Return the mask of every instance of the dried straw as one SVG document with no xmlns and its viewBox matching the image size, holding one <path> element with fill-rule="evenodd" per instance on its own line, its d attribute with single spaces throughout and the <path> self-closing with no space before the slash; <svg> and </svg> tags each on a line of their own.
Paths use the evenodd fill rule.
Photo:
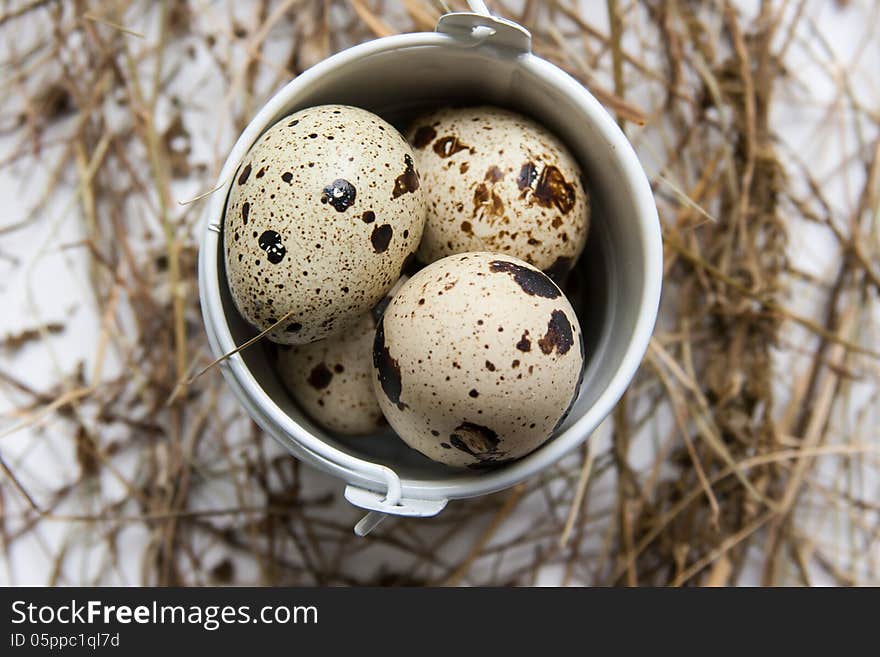
<svg viewBox="0 0 880 657">
<path fill-rule="evenodd" d="M 0 230 L 0 267 L 29 290 L 47 254 L 82 256 L 85 310 L 98 318 L 96 333 L 73 366 L 58 352 L 75 319 L 49 316 L 29 292 L 27 322 L 0 341 L 5 426 L 0 429 L 0 529 L 7 579 L 11 583 L 530 584 L 880 584 L 878 351 L 880 120 L 875 67 L 877 4 L 768 1 L 752 16 L 728 2 L 610 0 L 578 8 L 572 0 L 490 2 L 492 9 L 531 28 L 535 50 L 577 77 L 605 104 L 635 143 L 653 183 L 666 241 L 665 288 L 661 319 L 639 376 L 615 411 L 585 449 L 512 491 L 456 504 L 432 521 L 387 523 L 365 540 L 351 535 L 357 513 L 340 500 L 337 482 L 301 466 L 263 436 L 233 401 L 215 368 L 192 378 L 211 362 L 198 310 L 194 224 L 231 142 L 262 102 L 281 84 L 334 51 L 376 36 L 431 27 L 443 8 L 435 2 L 320 1 L 78 3 L 22 2 L 0 15 L 3 47 L 0 167 L 14 181 L 39 181 L 37 192 L 13 201 Z M 49 353 L 51 380 L 36 383 L 18 366 L 36 353 Z M 832 254 L 826 267 L 812 266 L 800 253 L 809 232 Z M 825 26 L 828 20 L 862 26 L 843 52 Z M 791 107 L 805 137 L 801 146 L 785 132 Z M 803 143 L 826 146 L 821 158 Z"/>
</svg>

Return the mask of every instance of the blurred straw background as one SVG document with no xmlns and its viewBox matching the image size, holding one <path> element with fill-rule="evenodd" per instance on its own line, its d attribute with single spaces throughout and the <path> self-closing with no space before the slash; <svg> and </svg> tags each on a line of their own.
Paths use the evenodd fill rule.
<svg viewBox="0 0 880 657">
<path fill-rule="evenodd" d="M 651 178 L 664 228 L 666 277 L 660 322 L 638 377 L 613 414 L 582 450 L 528 483 L 490 497 L 454 503 L 436 520 L 387 522 L 365 540 L 351 534 L 359 513 L 342 500 L 339 482 L 301 465 L 259 432 L 233 400 L 215 368 L 172 396 L 181 381 L 210 362 L 197 296 L 195 225 L 229 147 L 260 105 L 285 82 L 334 52 L 364 40 L 405 31 L 432 29 L 444 6 L 428 0 L 91 1 L 0 1 L 0 192 L 4 208 L 0 222 L 0 413 L 0 580 L 13 584 L 599 584 L 603 585 L 880 584 L 880 311 L 880 33 L 880 4 L 866 1 L 782 0 L 764 2 L 495 0 L 489 8 L 530 28 L 536 52 L 566 69 L 596 95 L 631 138 Z"/>
</svg>

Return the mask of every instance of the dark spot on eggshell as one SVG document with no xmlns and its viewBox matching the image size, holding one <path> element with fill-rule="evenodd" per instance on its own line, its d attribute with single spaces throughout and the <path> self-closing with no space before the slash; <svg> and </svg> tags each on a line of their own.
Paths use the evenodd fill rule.
<svg viewBox="0 0 880 657">
<path fill-rule="evenodd" d="M 443 158 L 447 158 L 462 150 L 466 150 L 470 147 L 463 143 L 455 136 L 446 136 L 436 141 L 433 146 L 434 153 Z"/>
<path fill-rule="evenodd" d="M 572 397 L 565 411 L 554 427 L 554 432 L 558 430 L 569 415 L 579 396 L 586 369 L 586 365 L 584 361 L 585 356 L 583 335 L 579 333 L 579 347 L 581 359 L 581 367 L 579 373 L 578 379 L 576 383 Z"/>
<path fill-rule="evenodd" d="M 310 385 L 317 390 L 321 390 L 327 387 L 330 383 L 333 377 L 333 374 L 324 363 L 320 363 L 312 369 L 307 380 Z"/>
<path fill-rule="evenodd" d="M 251 172 L 251 165 L 247 164 L 241 173 L 238 179 L 238 184 L 241 185 L 245 184 Z"/>
<path fill-rule="evenodd" d="M 292 127 L 296 126 L 299 122 L 299 120 L 292 120 L 288 125 L 288 127 Z"/>
<path fill-rule="evenodd" d="M 469 396 L 472 398 L 476 398 L 479 396 L 479 392 L 475 389 L 471 389 L 469 392 Z"/>
<path fill-rule="evenodd" d="M 517 177 L 516 182 L 520 190 L 526 190 L 532 187 L 537 177 L 537 169 L 534 163 L 528 162 L 523 164 Z"/>
<path fill-rule="evenodd" d="M 549 208 L 555 207 L 564 214 L 570 212 L 575 205 L 576 197 L 574 186 L 565 179 L 561 172 L 556 166 L 544 166 L 534 191 L 533 197 L 541 206 Z"/>
<path fill-rule="evenodd" d="M 487 360 L 485 362 L 485 366 L 487 370 L 491 371 L 495 371 L 496 369 L 495 365 L 491 362 L 491 361 Z"/>
<path fill-rule="evenodd" d="M 472 224 L 468 221 L 463 221 L 460 226 L 462 232 L 463 232 L 469 235 L 472 235 Z"/>
<path fill-rule="evenodd" d="M 459 167 L 459 170 L 461 174 L 462 174 L 466 173 L 469 169 L 469 163 L 467 162 L 462 162 Z"/>
<path fill-rule="evenodd" d="M 516 282 L 527 295 L 552 299 L 557 298 L 561 295 L 560 290 L 547 275 L 541 272 L 509 261 L 495 260 L 490 263 L 490 270 L 495 273 L 501 272 L 510 274 Z"/>
<path fill-rule="evenodd" d="M 260 168 L 255 177 L 258 179 L 263 177 L 264 176 L 266 171 L 266 167 L 261 167 L 263 168 Z"/>
<path fill-rule="evenodd" d="M 329 204 L 339 212 L 343 212 L 349 208 L 355 202 L 356 194 L 356 190 L 353 184 L 346 180 L 340 178 L 327 185 L 323 189 L 320 203 Z"/>
<path fill-rule="evenodd" d="M 452 447 L 449 443 L 443 442 L 441 442 L 440 445 L 442 448 L 447 449 L 451 449 Z"/>
<path fill-rule="evenodd" d="M 369 224 L 374 222 L 376 217 L 375 212 L 368 210 L 362 214 L 361 218 L 363 222 Z"/>
<path fill-rule="evenodd" d="M 498 451 L 500 439 L 495 431 L 485 426 L 470 422 L 462 422 L 450 435 L 450 442 L 453 447 L 475 458 L 481 463 L 497 461 L 505 455 Z"/>
<path fill-rule="evenodd" d="M 282 261 L 286 253 L 286 249 L 281 240 L 281 236 L 276 232 L 272 230 L 266 230 L 260 236 L 258 241 L 260 248 L 266 252 L 268 261 L 273 264 L 277 264 Z"/>
<path fill-rule="evenodd" d="M 485 180 L 494 183 L 498 182 L 502 180 L 504 175 L 503 171 L 497 166 L 493 165 L 487 171 L 485 175 Z"/>
<path fill-rule="evenodd" d="M 544 272 L 552 281 L 558 285 L 562 284 L 569 273 L 573 263 L 572 258 L 561 256 L 556 258 L 556 259 L 551 266 L 544 270 Z"/>
<path fill-rule="evenodd" d="M 504 204 L 500 197 L 494 190 L 490 190 L 488 186 L 484 183 L 480 183 L 475 189 L 473 199 L 473 216 L 477 216 L 481 209 L 486 213 L 496 216 L 502 216 L 504 212 Z"/>
<path fill-rule="evenodd" d="M 401 410 L 407 409 L 407 405 L 400 400 L 402 388 L 401 371 L 397 360 L 392 357 L 385 342 L 384 329 L 384 318 L 380 318 L 377 325 L 373 349 L 373 363 L 377 373 L 378 380 L 387 398 Z"/>
<path fill-rule="evenodd" d="M 289 184 L 292 182 L 293 176 L 291 172 L 284 172 L 281 177 L 284 182 Z"/>
<path fill-rule="evenodd" d="M 294 322 L 285 327 L 285 332 L 290 333 L 294 333 L 299 332 L 302 328 L 302 324 L 298 322 Z"/>
<path fill-rule="evenodd" d="M 374 227 L 370 239 L 375 252 L 378 253 L 382 253 L 387 250 L 393 235 L 393 227 L 389 224 L 382 224 L 384 225 Z"/>
<path fill-rule="evenodd" d="M 549 321 L 546 334 L 538 340 L 538 344 L 542 352 L 547 355 L 551 354 L 555 348 L 558 354 L 563 355 L 568 352 L 573 344 L 573 338 L 572 325 L 562 310 L 554 310 Z"/>
<path fill-rule="evenodd" d="M 516 347 L 519 350 L 523 352 L 529 352 L 531 349 L 531 342 L 528 337 L 528 331 L 525 331 L 522 336 L 520 340 L 517 342 Z"/>
<path fill-rule="evenodd" d="M 411 193 L 419 189 L 419 179 L 418 174 L 415 169 L 412 157 L 408 153 L 404 157 L 405 171 L 395 179 L 394 188 L 392 194 L 393 198 L 397 198 L 406 193 Z"/>
<path fill-rule="evenodd" d="M 343 373 L 344 371 L 344 366 L 341 364 L 335 364 L 333 369 L 335 373 Z"/>
<path fill-rule="evenodd" d="M 244 202 L 241 209 L 241 212 L 244 225 L 248 224 L 250 206 L 249 202 Z"/>
<path fill-rule="evenodd" d="M 413 141 L 413 146 L 418 149 L 423 149 L 435 139 L 437 134 L 435 129 L 431 126 L 425 125 L 418 128 L 414 134 Z"/>
</svg>

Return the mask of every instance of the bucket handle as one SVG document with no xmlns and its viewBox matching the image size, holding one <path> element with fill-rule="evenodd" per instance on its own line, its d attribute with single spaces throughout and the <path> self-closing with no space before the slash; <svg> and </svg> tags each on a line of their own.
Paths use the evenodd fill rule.
<svg viewBox="0 0 880 657">
<path fill-rule="evenodd" d="M 517 55 L 531 53 L 531 35 L 525 28 L 510 20 L 492 16 L 483 0 L 468 0 L 469 12 L 454 12 L 440 16 L 435 31 L 454 37 L 467 47 L 477 47 L 485 44 L 511 51 Z M 397 474 L 386 466 L 371 464 L 371 468 L 386 484 L 385 494 L 350 484 L 345 487 L 345 498 L 355 506 L 369 511 L 355 526 L 353 531 L 359 536 L 365 536 L 390 515 L 422 517 L 429 517 L 437 514 L 447 505 L 448 499 L 427 500 L 403 498 L 401 482 Z"/>
</svg>

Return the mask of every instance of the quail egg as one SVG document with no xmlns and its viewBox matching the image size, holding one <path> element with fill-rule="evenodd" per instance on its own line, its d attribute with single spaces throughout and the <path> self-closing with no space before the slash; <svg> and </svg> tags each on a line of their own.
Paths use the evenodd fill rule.
<svg viewBox="0 0 880 657">
<path fill-rule="evenodd" d="M 306 344 L 350 328 L 388 292 L 417 248 L 423 231 L 426 207 L 411 148 L 397 130 L 378 116 L 359 108 L 340 105 L 326 105 L 303 109 L 279 121 L 258 139 L 242 162 L 232 181 L 223 226 L 226 273 L 232 298 L 242 316 L 261 331 L 278 324 L 268 335 L 272 341 L 285 344 Z"/>
<path fill-rule="evenodd" d="M 411 447 L 434 460 L 452 466 L 477 468 L 491 466 L 524 456 L 544 443 L 567 415 L 580 389 L 584 360 L 581 328 L 569 302 L 549 277 L 520 259 L 495 253 L 473 252 L 443 258 L 415 274 L 390 301 L 378 326 L 373 351 L 374 385 L 381 410 L 398 435 Z"/>
<path fill-rule="evenodd" d="M 298 346 L 278 345 L 277 370 L 285 386 L 301 408 L 317 423 L 330 432 L 347 435 L 368 435 L 384 427 L 386 423 L 374 394 L 373 385 L 372 350 L 377 322 L 394 292 L 407 279 L 403 276 L 391 291 L 370 312 L 365 314 L 350 328 L 320 341 Z"/>
<path fill-rule="evenodd" d="M 564 144 L 545 128 L 527 117 L 497 107 L 482 106 L 466 108 L 446 108 L 423 116 L 412 124 L 407 135 L 413 147 L 428 206 L 425 233 L 418 252 L 420 261 L 429 263 L 449 255 L 470 251 L 494 251 L 516 256 L 544 271 L 558 282 L 562 280 L 584 248 L 589 227 L 590 201 L 580 166 Z"/>
</svg>

